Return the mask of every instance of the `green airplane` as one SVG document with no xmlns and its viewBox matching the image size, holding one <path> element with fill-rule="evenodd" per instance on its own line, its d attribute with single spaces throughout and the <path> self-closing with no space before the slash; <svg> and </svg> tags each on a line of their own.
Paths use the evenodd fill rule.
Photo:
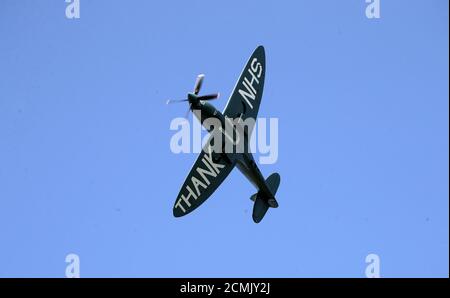
<svg viewBox="0 0 450 298">
<path fill-rule="evenodd" d="M 223 112 L 218 111 L 215 107 L 207 102 L 218 98 L 220 94 L 199 95 L 203 80 L 205 75 L 198 75 L 193 92 L 188 94 L 186 99 L 174 101 L 170 100 L 166 103 L 183 102 L 189 102 L 189 108 L 200 122 L 210 133 L 209 138 L 187 177 L 178 195 L 173 208 L 174 217 L 181 217 L 193 211 L 209 198 L 229 174 L 235 165 L 258 190 L 250 198 L 254 203 L 252 216 L 255 223 L 259 223 L 265 215 L 269 207 L 277 208 L 278 204 L 275 195 L 280 183 L 280 175 L 276 172 L 265 179 L 258 167 L 250 150 L 250 137 L 255 123 L 263 92 L 265 73 L 265 52 L 263 46 L 259 46 L 253 53 L 244 68 Z M 225 128 L 232 127 L 231 133 Z M 231 122 L 234 126 L 229 125 Z"/>
</svg>

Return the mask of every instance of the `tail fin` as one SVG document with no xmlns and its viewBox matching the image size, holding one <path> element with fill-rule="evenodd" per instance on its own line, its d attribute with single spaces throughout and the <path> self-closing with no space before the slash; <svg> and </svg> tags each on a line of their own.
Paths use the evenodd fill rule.
<svg viewBox="0 0 450 298">
<path fill-rule="evenodd" d="M 280 175 L 277 173 L 273 173 L 265 180 L 272 194 L 272 198 L 268 198 L 266 194 L 265 194 L 260 191 L 250 197 L 254 202 L 253 214 L 252 216 L 255 223 L 259 223 L 265 215 L 269 207 L 277 208 L 278 204 L 275 198 L 276 193 L 280 183 Z"/>
</svg>

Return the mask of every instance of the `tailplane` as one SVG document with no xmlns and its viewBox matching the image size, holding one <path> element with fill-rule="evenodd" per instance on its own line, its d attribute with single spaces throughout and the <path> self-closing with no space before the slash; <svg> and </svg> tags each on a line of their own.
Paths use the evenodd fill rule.
<svg viewBox="0 0 450 298">
<path fill-rule="evenodd" d="M 276 193 L 280 183 L 280 175 L 277 173 L 273 173 L 266 179 L 266 183 L 270 190 L 273 196 L 268 197 L 268 195 L 263 193 L 259 190 L 257 194 L 252 195 L 250 199 L 254 201 L 254 205 L 253 212 L 252 216 L 255 223 L 259 223 L 265 215 L 269 207 L 276 208 L 278 207 L 278 203 L 275 198 Z"/>
</svg>

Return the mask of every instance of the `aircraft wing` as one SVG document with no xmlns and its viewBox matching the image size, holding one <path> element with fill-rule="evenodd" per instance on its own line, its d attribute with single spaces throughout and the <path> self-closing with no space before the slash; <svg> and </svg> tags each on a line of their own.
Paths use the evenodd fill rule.
<svg viewBox="0 0 450 298">
<path fill-rule="evenodd" d="M 220 154 L 215 153 L 210 146 L 211 140 L 213 139 L 211 135 L 193 166 L 182 187 L 174 204 L 173 213 L 175 217 L 181 217 L 191 212 L 202 204 L 219 186 L 225 179 L 234 167 L 234 163 L 228 160 Z"/>
<path fill-rule="evenodd" d="M 258 113 L 263 91 L 266 65 L 265 64 L 265 52 L 263 46 L 259 46 L 255 50 L 244 68 L 229 99 L 223 112 L 224 116 L 235 119 L 241 117 L 244 121 L 249 118 L 253 118 L 255 122 Z M 254 125 L 248 125 L 248 134 L 251 135 Z"/>
</svg>

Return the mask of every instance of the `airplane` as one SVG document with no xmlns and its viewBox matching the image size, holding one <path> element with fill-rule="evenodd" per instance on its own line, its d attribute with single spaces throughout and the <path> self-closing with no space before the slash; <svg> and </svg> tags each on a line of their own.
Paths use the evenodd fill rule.
<svg viewBox="0 0 450 298">
<path fill-rule="evenodd" d="M 252 216 L 254 222 L 259 223 L 263 218 L 270 207 L 275 208 L 279 206 L 275 196 L 280 183 L 280 176 L 277 172 L 272 174 L 265 179 L 258 167 L 251 152 L 249 144 L 252 131 L 255 123 L 263 92 L 265 73 L 265 51 L 263 46 L 258 46 L 250 57 L 239 78 L 223 112 L 218 111 L 215 107 L 207 102 L 218 98 L 220 94 L 199 95 L 204 79 L 204 74 L 198 76 L 194 86 L 194 90 L 188 94 L 186 99 L 178 100 L 168 100 L 166 104 L 178 102 L 187 102 L 189 106 L 188 114 L 191 110 L 210 135 L 187 177 L 178 195 L 173 208 L 173 216 L 180 217 L 189 214 L 207 200 L 225 179 L 232 170 L 236 166 L 256 188 L 257 192 L 250 197 L 254 204 Z M 234 120 L 233 135 L 230 142 L 230 135 L 225 128 L 230 119 Z M 210 119 L 221 125 L 219 129 L 211 124 Z M 224 150 L 227 142 L 232 146 L 233 150 Z M 235 150 L 237 145 L 241 145 L 244 150 Z M 214 147 L 215 141 L 219 145 Z"/>
</svg>

